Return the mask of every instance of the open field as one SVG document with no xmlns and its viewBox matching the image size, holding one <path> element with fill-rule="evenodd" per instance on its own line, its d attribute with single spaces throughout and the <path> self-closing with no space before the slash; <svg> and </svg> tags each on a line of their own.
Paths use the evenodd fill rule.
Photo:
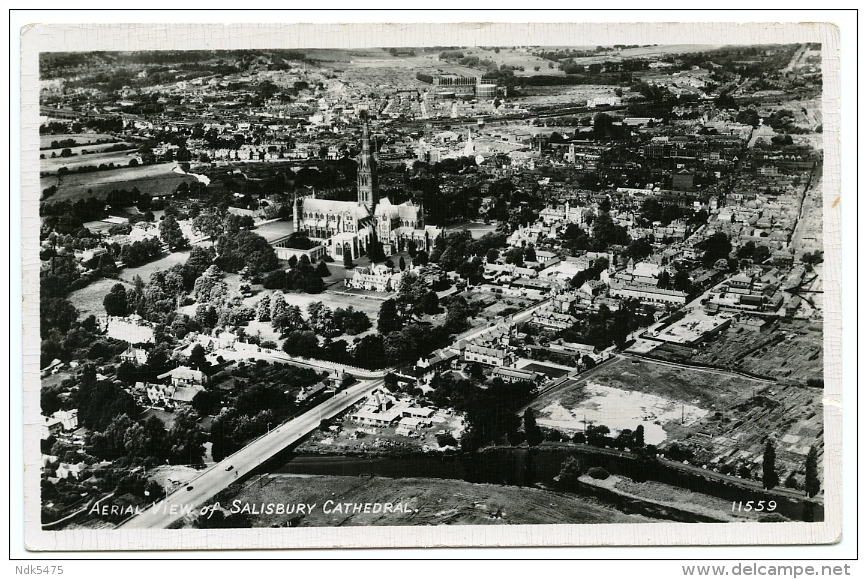
<svg viewBox="0 0 867 579">
<path fill-rule="evenodd" d="M 128 167 L 131 157 L 137 152 L 132 148 L 126 151 L 100 152 L 85 155 L 77 154 L 71 157 L 63 158 L 59 157 L 53 158 L 48 157 L 40 160 L 40 171 L 45 172 L 56 173 L 61 167 L 65 167 L 74 172 L 79 166 L 97 166 L 112 163 L 116 166 Z M 81 148 L 76 149 L 80 152 Z M 110 146 L 106 145 L 103 148 Z"/>
<path fill-rule="evenodd" d="M 140 276 L 142 280 L 147 282 L 153 272 L 166 270 L 177 264 L 184 264 L 188 258 L 189 251 L 182 251 L 180 252 L 172 252 L 159 259 L 137 267 L 129 268 L 124 268 L 119 275 L 121 279 L 131 282 L 136 275 Z"/>
<path fill-rule="evenodd" d="M 112 338 L 125 341 L 131 344 L 150 343 L 154 343 L 154 331 L 152 327 L 148 325 L 140 325 L 136 322 L 125 319 L 111 318 L 107 328 L 107 335 Z"/>
<path fill-rule="evenodd" d="M 555 63 L 552 69 L 548 65 L 551 61 L 529 54 L 525 49 L 506 47 L 496 52 L 492 49 L 480 48 L 469 48 L 460 50 L 468 57 L 477 57 L 481 60 L 489 60 L 494 62 L 498 68 L 503 65 L 519 68 L 523 66 L 524 70 L 515 70 L 514 75 L 519 76 L 531 76 L 540 75 L 561 76 L 565 74 Z M 538 66 L 538 71 L 533 70 Z"/>
<path fill-rule="evenodd" d="M 384 478 L 319 476 L 305 477 L 270 475 L 260 482 L 254 479 L 241 488 L 233 487 L 217 497 L 224 508 L 229 509 L 234 501 L 239 501 L 240 507 L 272 503 L 290 505 L 302 503 L 315 504 L 311 514 L 253 515 L 249 517 L 252 527 L 300 526 L 304 527 L 394 525 L 408 526 L 435 525 L 627 523 L 650 522 L 647 518 L 636 515 L 627 515 L 584 498 L 531 488 L 471 483 L 455 480 L 407 478 L 395 479 Z M 323 510 L 326 501 L 332 501 L 325 510 L 332 510 L 334 502 L 406 504 L 408 513 L 327 513 Z"/>
<path fill-rule="evenodd" d="M 543 394 L 530 405 L 537 412 L 539 425 L 579 432 L 586 422 L 604 425 L 615 431 L 627 428 L 634 430 L 639 423 L 645 427 L 645 440 L 650 444 L 657 444 L 666 440 L 670 430 L 682 420 L 688 425 L 705 416 L 709 411 L 734 405 L 750 397 L 754 390 L 767 384 L 724 372 L 700 370 L 662 364 L 641 359 L 620 356 Z"/>
<path fill-rule="evenodd" d="M 578 403 L 567 408 L 558 400 L 538 409 L 538 422 L 540 426 L 575 432 L 581 431 L 589 424 L 606 425 L 614 435 L 625 429 L 633 430 L 640 424 L 644 426 L 646 444 L 660 444 L 668 438 L 664 427 L 671 423 L 683 420 L 687 424 L 694 422 L 706 414 L 707 410 L 695 406 L 678 403 L 670 399 L 640 392 L 622 390 L 605 386 L 595 382 L 588 382 L 581 387 L 585 398 Z"/>
<path fill-rule="evenodd" d="M 530 105 L 540 106 L 547 105 L 568 104 L 573 105 L 594 98 L 615 96 L 616 85 L 573 85 L 575 86 L 539 87 L 522 87 L 522 95 L 512 100 L 525 106 Z M 556 118 L 546 121 L 550 124 L 557 122 Z"/>
<path fill-rule="evenodd" d="M 695 404 L 705 408 L 725 407 L 749 397 L 755 388 L 763 387 L 767 382 L 755 380 L 718 370 L 690 368 L 665 364 L 643 359 L 619 356 L 580 376 L 584 382 L 596 382 L 609 387 L 657 395 L 683 403 Z"/>
<path fill-rule="evenodd" d="M 128 289 L 132 289 L 131 285 L 115 279 L 100 279 L 84 288 L 74 291 L 69 294 L 68 299 L 79 312 L 79 319 L 83 319 L 92 314 L 98 316 L 104 316 L 106 313 L 103 304 L 103 300 L 106 294 L 108 294 L 112 287 L 118 283 L 122 283 Z"/>
<path fill-rule="evenodd" d="M 110 134 L 96 133 L 75 133 L 73 134 L 40 135 L 40 149 L 50 147 L 52 142 L 70 139 L 74 140 L 79 145 L 85 145 L 99 141 L 105 141 L 118 142 L 118 138 Z M 59 153 L 61 149 L 45 149 L 44 151 L 49 156 L 51 151 L 54 150 Z"/>
<path fill-rule="evenodd" d="M 181 182 L 191 183 L 198 181 L 194 176 L 173 173 L 173 164 L 159 164 L 81 174 L 70 174 L 59 179 L 58 192 L 49 199 L 49 203 L 61 201 L 74 201 L 92 195 L 102 199 L 106 197 L 112 189 L 123 189 L 132 190 L 135 186 L 140 192 L 152 195 L 164 195 L 174 192 Z M 58 177 L 40 178 L 40 187 L 44 189 L 58 182 Z"/>
</svg>

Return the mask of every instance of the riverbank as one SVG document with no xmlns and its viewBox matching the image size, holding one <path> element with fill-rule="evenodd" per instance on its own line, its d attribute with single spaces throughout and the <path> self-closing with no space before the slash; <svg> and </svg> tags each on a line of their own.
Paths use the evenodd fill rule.
<svg viewBox="0 0 867 579">
<path fill-rule="evenodd" d="M 585 473 L 590 467 L 599 467 L 623 479 L 621 491 L 627 491 L 635 499 L 646 499 L 651 503 L 661 500 L 673 508 L 689 510 L 700 517 L 716 518 L 718 512 L 726 519 L 732 518 L 730 511 L 733 501 L 744 502 L 775 501 L 777 513 L 791 520 L 819 521 L 824 519 L 824 509 L 820 500 L 806 498 L 800 492 L 778 487 L 771 490 L 763 489 L 758 481 L 749 481 L 684 464 L 661 459 L 649 466 L 638 463 L 630 452 L 578 444 L 545 443 L 531 450 L 526 447 L 494 447 L 472 455 L 433 452 L 423 453 L 398 453 L 380 449 L 375 453 L 356 454 L 342 453 L 293 454 L 285 463 L 273 469 L 274 473 L 296 475 L 371 476 L 401 479 L 407 477 L 458 480 L 520 487 L 553 486 L 565 460 L 578 457 Z M 578 494 L 609 500 L 592 489 L 585 489 Z"/>
<path fill-rule="evenodd" d="M 277 474 L 253 478 L 242 487 L 225 490 L 216 500 L 230 518 L 253 527 L 395 526 L 521 524 L 592 524 L 653 522 L 649 518 L 637 515 L 627 515 L 591 499 L 534 488 L 471 483 L 457 480 L 334 476 L 298 476 Z M 185 527 L 207 527 L 208 521 L 188 521 Z M 276 512 L 286 509 L 295 507 L 290 514 Z"/>
</svg>

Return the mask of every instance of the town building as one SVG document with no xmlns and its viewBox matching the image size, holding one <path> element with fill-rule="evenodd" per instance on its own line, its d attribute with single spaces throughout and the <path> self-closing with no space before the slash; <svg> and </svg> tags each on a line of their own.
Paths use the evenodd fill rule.
<svg viewBox="0 0 867 579">
<path fill-rule="evenodd" d="M 384 293 L 397 291 L 403 275 L 402 271 L 395 271 L 385 265 L 380 264 L 357 268 L 352 273 L 352 277 L 345 279 L 345 286 L 351 288 Z"/>
<path fill-rule="evenodd" d="M 148 359 L 147 353 L 144 349 L 133 347 L 131 344 L 120 356 L 121 360 L 139 366 L 146 364 Z"/>
<path fill-rule="evenodd" d="M 197 385 L 201 386 L 207 382 L 207 376 L 201 371 L 190 368 L 186 366 L 180 366 L 156 377 L 160 380 L 169 379 L 171 384 L 175 386 L 184 386 Z"/>
<path fill-rule="evenodd" d="M 512 356 L 510 352 L 503 347 L 493 346 L 485 346 L 470 343 L 466 345 L 464 352 L 464 360 L 467 362 L 476 362 L 487 365 L 494 366 L 507 366 L 512 364 Z"/>
</svg>

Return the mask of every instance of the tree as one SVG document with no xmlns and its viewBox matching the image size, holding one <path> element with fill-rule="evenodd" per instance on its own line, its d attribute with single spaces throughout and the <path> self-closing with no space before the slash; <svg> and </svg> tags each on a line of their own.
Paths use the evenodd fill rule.
<svg viewBox="0 0 867 579">
<path fill-rule="evenodd" d="M 405 259 L 402 255 L 399 260 L 399 268 L 401 271 L 405 271 L 407 266 Z"/>
<path fill-rule="evenodd" d="M 775 488 L 779 483 L 779 476 L 776 470 L 776 453 L 774 441 L 772 439 L 768 439 L 765 445 L 762 467 L 763 467 L 762 479 L 764 488 L 769 490 Z"/>
<path fill-rule="evenodd" d="M 566 489 L 570 489 L 575 487 L 582 472 L 581 466 L 577 457 L 569 457 L 563 464 L 559 475 L 557 479 L 559 485 L 560 485 Z"/>
<path fill-rule="evenodd" d="M 168 434 L 169 448 L 169 459 L 172 464 L 192 465 L 201 463 L 205 451 L 203 445 L 204 437 L 197 423 L 197 417 L 193 409 L 189 408 L 175 412 L 175 420 Z"/>
<path fill-rule="evenodd" d="M 271 299 L 269 295 L 265 294 L 258 304 L 257 307 L 257 321 L 266 321 L 266 322 L 271 320 Z"/>
<path fill-rule="evenodd" d="M 637 449 L 642 449 L 645 447 L 644 432 L 644 426 L 639 424 L 633 434 L 633 443 L 632 448 Z"/>
<path fill-rule="evenodd" d="M 116 275 L 118 271 L 114 257 L 109 253 L 105 253 L 100 256 L 98 268 L 101 274 L 105 277 L 110 277 Z"/>
<path fill-rule="evenodd" d="M 507 264 L 513 264 L 519 267 L 523 266 L 524 262 L 524 253 L 523 248 L 515 247 L 510 249 L 505 252 L 505 260 Z"/>
<path fill-rule="evenodd" d="M 435 291 L 427 291 L 422 298 L 420 304 L 421 310 L 424 314 L 433 315 L 439 313 L 439 300 Z"/>
<path fill-rule="evenodd" d="M 407 250 L 408 254 L 411 258 L 415 259 L 415 258 L 417 254 L 417 245 L 415 241 L 414 240 L 410 240 L 407 244 Z"/>
<path fill-rule="evenodd" d="M 288 333 L 284 342 L 283 351 L 292 356 L 296 356 L 312 358 L 317 356 L 320 350 L 319 346 L 319 342 L 315 334 L 311 331 L 293 331 Z"/>
<path fill-rule="evenodd" d="M 122 284 L 118 283 L 113 286 L 108 294 L 104 297 L 103 304 L 107 315 L 112 316 L 124 317 L 128 314 L 127 307 L 127 296 L 125 288 Z"/>
<path fill-rule="evenodd" d="M 384 335 L 399 330 L 403 327 L 403 323 L 397 311 L 397 302 L 393 299 L 388 299 L 383 302 L 380 308 L 377 326 L 379 333 Z"/>
<path fill-rule="evenodd" d="M 351 269 L 355 266 L 354 265 L 351 255 L 351 252 L 347 251 L 344 251 L 343 258 L 344 256 L 344 267 L 347 269 Z"/>
<path fill-rule="evenodd" d="M 170 215 L 167 215 L 160 224 L 159 229 L 161 240 L 168 245 L 170 251 L 175 251 L 183 248 L 188 245 L 188 241 L 184 236 L 176 219 Z"/>
<path fill-rule="evenodd" d="M 423 266 L 427 265 L 429 261 L 429 257 L 426 251 L 423 250 L 416 253 L 416 256 L 414 256 L 414 262 L 416 265 Z"/>
<path fill-rule="evenodd" d="M 324 261 L 320 261 L 317 266 L 316 273 L 320 278 L 328 277 L 332 274 Z"/>
<path fill-rule="evenodd" d="M 468 320 L 470 316 L 470 309 L 465 299 L 461 296 L 453 296 L 447 305 L 447 312 L 444 325 L 447 330 L 452 333 L 458 333 L 466 329 L 468 324 Z"/>
<path fill-rule="evenodd" d="M 213 241 L 217 240 L 224 232 L 224 224 L 222 216 L 211 211 L 206 213 L 201 213 L 193 219 L 192 226 L 192 230 L 195 234 L 208 237 Z"/>
<path fill-rule="evenodd" d="M 524 413 L 523 418 L 524 430 L 527 442 L 529 446 L 536 446 L 542 442 L 543 438 L 541 430 L 537 425 L 533 409 L 531 408 L 527 408 Z"/>
<path fill-rule="evenodd" d="M 251 231 L 241 230 L 235 233 L 222 236 L 217 243 L 217 252 L 219 256 L 216 260 L 217 265 L 224 271 L 236 272 L 247 266 L 252 276 L 275 270 L 279 264 L 274 248 L 261 236 Z"/>
<path fill-rule="evenodd" d="M 727 259 L 731 251 L 731 244 L 727 235 L 722 232 L 717 232 L 699 244 L 699 248 L 705 250 L 702 260 L 703 264 L 708 267 L 712 265 L 719 259 Z"/>
<path fill-rule="evenodd" d="M 206 360 L 206 352 L 204 348 L 201 344 L 196 344 L 191 351 L 188 362 L 193 368 L 204 371 L 210 367 L 210 363 Z"/>
<path fill-rule="evenodd" d="M 809 497 L 814 497 L 820 492 L 820 482 L 818 474 L 818 452 L 816 446 L 811 446 L 806 459 L 805 470 L 806 470 L 805 481 L 805 491 Z"/>
</svg>

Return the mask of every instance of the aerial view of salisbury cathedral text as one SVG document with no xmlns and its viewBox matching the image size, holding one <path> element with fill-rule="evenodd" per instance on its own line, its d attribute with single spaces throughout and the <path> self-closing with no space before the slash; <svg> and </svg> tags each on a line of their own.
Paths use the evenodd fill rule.
<svg viewBox="0 0 867 579">
<path fill-rule="evenodd" d="M 367 526 L 552 525 L 691 523 L 820 523 L 825 520 L 824 380 L 823 109 L 823 44 L 748 45 L 444 46 L 373 48 L 41 52 L 39 56 L 39 212 L 40 526 L 42 531 L 206 530 Z"/>
</svg>

